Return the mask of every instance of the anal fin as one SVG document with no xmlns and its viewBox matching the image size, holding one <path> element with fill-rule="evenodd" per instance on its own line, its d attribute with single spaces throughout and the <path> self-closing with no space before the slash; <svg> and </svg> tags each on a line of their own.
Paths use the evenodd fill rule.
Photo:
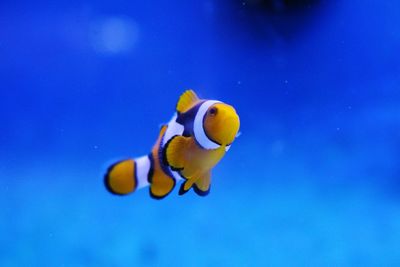
<svg viewBox="0 0 400 267">
<path fill-rule="evenodd" d="M 175 186 L 175 179 L 164 173 L 164 172 L 159 164 L 155 164 L 154 167 L 153 172 L 150 177 L 149 181 L 150 185 L 150 194 L 153 198 L 157 199 L 161 199 L 165 197 L 172 191 Z"/>
<path fill-rule="evenodd" d="M 161 140 L 167 129 L 166 125 L 161 128 L 159 136 L 156 143 L 153 147 L 151 154 L 149 156 L 151 163 L 152 168 L 148 176 L 148 180 L 150 184 L 150 194 L 153 198 L 157 199 L 161 199 L 167 196 L 173 189 L 176 183 L 174 178 L 166 174 L 163 169 L 161 165 L 160 154 L 159 150 L 160 148 L 160 144 Z"/>
</svg>

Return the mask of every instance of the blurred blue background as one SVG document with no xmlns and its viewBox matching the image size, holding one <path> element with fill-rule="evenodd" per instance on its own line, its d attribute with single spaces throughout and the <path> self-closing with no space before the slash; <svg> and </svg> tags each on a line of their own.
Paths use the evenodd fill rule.
<svg viewBox="0 0 400 267">
<path fill-rule="evenodd" d="M 284 266 L 394 266 L 400 263 L 400 105 L 400 1 L 335 1 L 256 0 L 160 1 L 4 1 L 0 6 L 0 266 Z M 160 124 L 169 120 L 179 95 L 187 88 L 194 88 L 201 97 L 222 100 L 235 106 L 241 118 L 241 136 L 214 172 L 211 194 L 203 199 L 191 192 L 180 198 L 176 190 L 163 201 L 154 201 L 145 189 L 125 198 L 110 195 L 103 187 L 103 174 L 108 164 L 116 160 L 148 153 L 156 138 Z"/>
</svg>

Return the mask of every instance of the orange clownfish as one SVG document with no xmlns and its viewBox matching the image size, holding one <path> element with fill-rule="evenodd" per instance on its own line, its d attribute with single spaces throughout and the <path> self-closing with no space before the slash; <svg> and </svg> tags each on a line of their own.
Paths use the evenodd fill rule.
<svg viewBox="0 0 400 267">
<path fill-rule="evenodd" d="M 129 159 L 118 162 L 109 167 L 104 180 L 105 186 L 112 194 L 125 195 L 133 192 L 137 189 L 149 186 L 150 195 L 156 199 L 162 199 L 172 191 L 177 181 L 183 180 L 178 195 L 182 195 L 192 188 L 200 197 L 209 194 L 211 179 L 211 170 L 222 158 L 228 150 L 238 134 L 240 123 L 239 117 L 233 107 L 220 101 L 200 99 L 193 90 L 187 90 L 180 97 L 176 107 L 176 113 L 168 124 L 162 126 L 158 138 L 149 155 L 133 159 Z"/>
</svg>

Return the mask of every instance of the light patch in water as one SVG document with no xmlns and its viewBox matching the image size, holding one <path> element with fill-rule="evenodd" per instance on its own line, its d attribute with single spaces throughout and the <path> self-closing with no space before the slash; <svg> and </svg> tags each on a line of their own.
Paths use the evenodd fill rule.
<svg viewBox="0 0 400 267">
<path fill-rule="evenodd" d="M 121 53 L 125 53 L 131 51 L 134 47 L 138 40 L 139 34 L 138 26 L 134 21 L 129 18 L 123 17 L 111 17 L 98 21 L 94 26 L 92 42 L 95 50 L 100 53 L 115 54 Z"/>
</svg>

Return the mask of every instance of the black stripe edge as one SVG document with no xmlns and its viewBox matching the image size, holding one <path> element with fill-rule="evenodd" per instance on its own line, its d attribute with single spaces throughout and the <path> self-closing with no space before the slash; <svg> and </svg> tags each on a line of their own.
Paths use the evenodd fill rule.
<svg viewBox="0 0 400 267">
<path fill-rule="evenodd" d="M 203 191 L 199 188 L 198 187 L 195 183 L 193 186 L 193 188 L 196 194 L 203 197 L 208 195 L 210 191 L 211 187 L 211 184 L 208 189 L 209 190 Z"/>
<path fill-rule="evenodd" d="M 190 189 L 190 187 L 188 190 L 184 190 L 184 186 L 186 183 L 187 182 L 183 182 L 180 187 L 178 195 L 179 194 L 181 196 L 187 193 Z"/>
</svg>

